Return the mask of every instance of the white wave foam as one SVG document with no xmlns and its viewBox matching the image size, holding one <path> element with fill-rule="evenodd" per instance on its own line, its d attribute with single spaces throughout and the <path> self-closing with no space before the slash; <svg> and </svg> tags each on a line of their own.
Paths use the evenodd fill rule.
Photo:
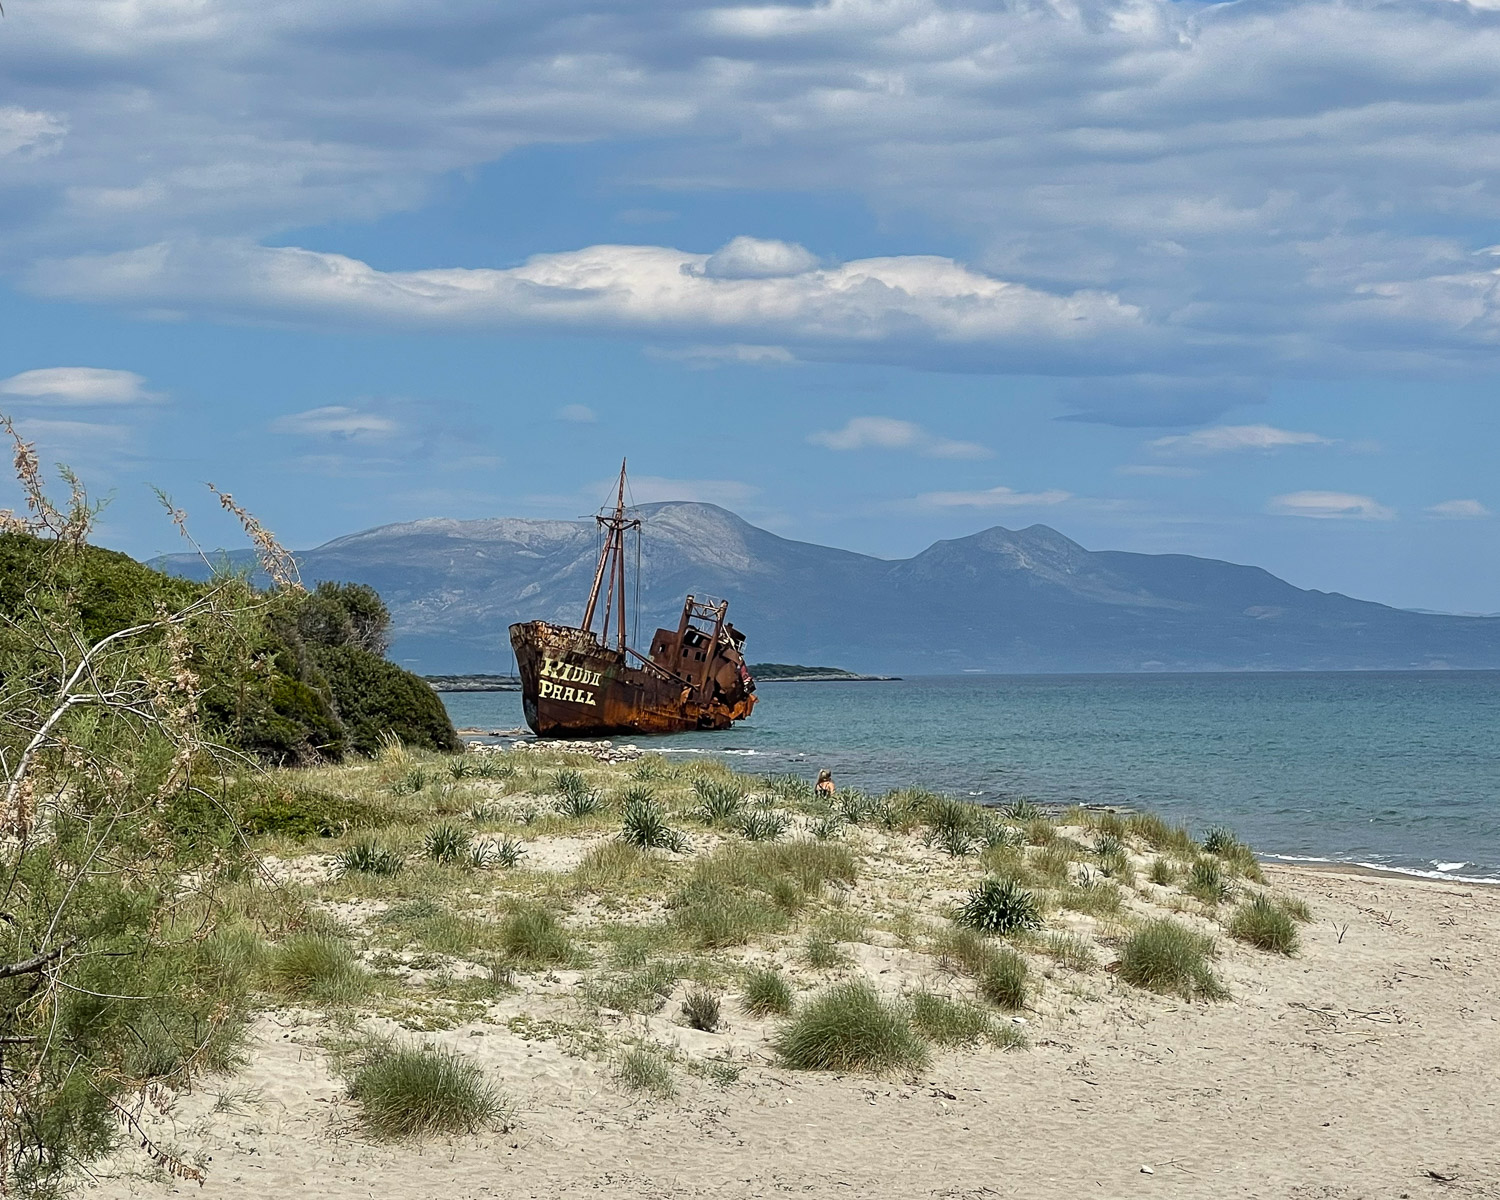
<svg viewBox="0 0 1500 1200">
<path fill-rule="evenodd" d="M 1267 854 L 1260 856 L 1271 861 L 1293 863 L 1299 862 L 1358 867 L 1386 873 L 1419 878 L 1445 881 L 1496 885 L 1500 883 L 1500 875 L 1459 875 L 1451 872 L 1460 868 L 1475 865 L 1469 863 L 1447 864 L 1433 864 L 1439 869 L 1427 870 L 1398 866 L 1387 863 L 1308 856 Z"/>
</svg>

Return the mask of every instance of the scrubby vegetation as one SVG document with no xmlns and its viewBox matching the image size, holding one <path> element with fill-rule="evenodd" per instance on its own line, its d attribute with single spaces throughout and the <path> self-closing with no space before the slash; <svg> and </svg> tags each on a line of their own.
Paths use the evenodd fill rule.
<svg viewBox="0 0 1500 1200">
<path fill-rule="evenodd" d="M 454 1051 L 428 1045 L 401 1045 L 390 1039 L 379 1039 L 356 1051 L 347 1089 L 358 1107 L 361 1122 L 367 1132 L 380 1139 L 413 1138 L 435 1133 L 471 1133 L 506 1123 L 508 1108 L 497 1088 L 487 1080 L 478 1064 Z"/>
<path fill-rule="evenodd" d="M 782 1063 L 795 1069 L 884 1072 L 922 1068 L 929 1058 L 926 1044 L 912 1027 L 909 1013 L 902 1003 L 883 999 L 866 980 L 856 980 L 833 985 L 804 1004 L 779 1032 L 773 1044 Z"/>
<path fill-rule="evenodd" d="M 1227 990 L 1211 971 L 1210 960 L 1217 954 L 1212 939 L 1196 932 L 1169 918 L 1160 918 L 1147 923 L 1129 937 L 1121 951 L 1119 976 L 1127 982 L 1159 992 L 1175 992 L 1187 998 L 1221 999 L 1227 997 Z"/>
</svg>

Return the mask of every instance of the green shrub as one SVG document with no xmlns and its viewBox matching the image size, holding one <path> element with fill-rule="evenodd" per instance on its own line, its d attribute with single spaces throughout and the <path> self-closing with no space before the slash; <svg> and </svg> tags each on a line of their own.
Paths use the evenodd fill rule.
<svg viewBox="0 0 1500 1200">
<path fill-rule="evenodd" d="M 329 684 L 335 710 L 346 732 L 350 746 L 361 754 L 375 755 L 383 735 L 394 735 L 409 747 L 446 752 L 459 752 L 464 748 L 438 694 L 424 680 L 360 646 L 309 647 L 311 661 Z"/>
<path fill-rule="evenodd" d="M 918 1034 L 930 1041 L 943 1046 L 972 1045 L 991 1033 L 994 1024 L 988 1013 L 976 1005 L 927 991 L 919 991 L 910 997 L 910 1023 Z"/>
<path fill-rule="evenodd" d="M 575 819 L 581 819 L 597 814 L 605 807 L 602 795 L 589 787 L 581 773 L 573 769 L 561 769 L 555 773 L 553 780 L 553 791 L 559 796 L 558 809 L 563 816 Z"/>
<path fill-rule="evenodd" d="M 746 1012 L 754 1016 L 784 1015 L 790 1012 L 793 1005 L 791 989 L 782 973 L 771 969 L 754 969 L 747 974 L 743 989 L 741 1003 Z"/>
<path fill-rule="evenodd" d="M 721 1018 L 721 1006 L 719 997 L 714 993 L 701 989 L 696 989 L 689 992 L 681 1003 L 681 1011 L 684 1019 L 691 1028 L 706 1032 L 716 1032 Z"/>
<path fill-rule="evenodd" d="M 658 848 L 677 853 L 684 853 L 688 846 L 686 837 L 680 832 L 670 827 L 663 811 L 646 790 L 645 795 L 627 796 L 622 813 L 622 827 L 619 836 L 622 841 L 644 850 Z"/>
<path fill-rule="evenodd" d="M 785 805 L 799 807 L 814 799 L 814 786 L 803 778 L 793 775 L 781 775 L 764 778 L 762 785 L 768 794 Z"/>
<path fill-rule="evenodd" d="M 807 831 L 815 839 L 822 841 L 838 838 L 844 830 L 845 822 L 841 816 L 836 813 L 830 813 L 823 816 L 817 817 L 808 822 Z"/>
<path fill-rule="evenodd" d="M 784 836 L 790 826 L 790 818 L 785 814 L 777 811 L 753 810 L 743 814 L 738 821 L 738 832 L 749 841 L 762 842 L 775 841 Z"/>
<path fill-rule="evenodd" d="M 335 938 L 312 934 L 300 934 L 272 950 L 267 965 L 267 979 L 273 989 L 295 999 L 321 1003 L 341 1004 L 355 1001 L 367 994 L 371 980 L 347 943 Z"/>
<path fill-rule="evenodd" d="M 694 814 L 700 820 L 709 825 L 721 825 L 731 823 L 738 818 L 744 805 L 745 793 L 742 786 L 736 780 L 700 776 L 693 781 L 693 790 L 699 802 Z"/>
<path fill-rule="evenodd" d="M 507 955 L 518 964 L 532 967 L 554 965 L 569 961 L 575 955 L 572 939 L 552 912 L 538 905 L 528 905 L 512 912 L 501 922 L 500 942 Z"/>
<path fill-rule="evenodd" d="M 662 1099 L 668 1099 L 675 1095 L 676 1089 L 671 1070 L 670 1062 L 664 1053 L 656 1047 L 638 1046 L 626 1050 L 617 1063 L 615 1076 L 625 1086 L 634 1091 L 644 1091 Z"/>
<path fill-rule="evenodd" d="M 975 848 L 974 839 L 968 831 L 954 826 L 944 826 L 934 831 L 932 843 L 951 857 L 963 857 L 972 853 Z"/>
<path fill-rule="evenodd" d="M 473 836 L 465 827 L 449 823 L 432 827 L 423 838 L 423 853 L 431 860 L 443 865 L 472 864 Z"/>
<path fill-rule="evenodd" d="M 1019 931 L 1040 928 L 1042 921 L 1035 895 L 1019 886 L 1014 879 L 992 879 L 970 891 L 954 918 L 958 924 L 987 934 L 1004 935 Z"/>
<path fill-rule="evenodd" d="M 364 1053 L 349 1082 L 349 1095 L 358 1107 L 361 1122 L 368 1133 L 380 1139 L 413 1138 L 435 1133 L 472 1133 L 506 1123 L 507 1106 L 478 1064 L 453 1050 L 427 1046 L 401 1046 L 387 1041 Z"/>
<path fill-rule="evenodd" d="M 1289 956 L 1298 951 L 1299 935 L 1292 918 L 1285 909 L 1263 895 L 1257 895 L 1236 910 L 1229 921 L 1227 928 L 1232 937 L 1264 950 Z"/>
<path fill-rule="evenodd" d="M 926 1044 L 912 1027 L 903 1005 L 883 1000 L 866 980 L 856 980 L 835 984 L 805 1004 L 779 1031 L 773 1044 L 781 1063 L 795 1069 L 877 1072 L 920 1069 L 929 1061 Z"/>
<path fill-rule="evenodd" d="M 1000 814 L 1005 820 L 1021 823 L 1028 823 L 1044 817 L 1042 809 L 1027 797 L 1020 797 L 999 809 Z"/>
<path fill-rule="evenodd" d="M 391 810 L 311 787 L 298 786 L 286 789 L 277 788 L 268 793 L 253 790 L 241 811 L 241 824 L 246 832 L 302 840 L 314 837 L 336 837 L 358 828 L 380 827 L 391 822 Z"/>
<path fill-rule="evenodd" d="M 1152 861 L 1148 876 L 1152 883 L 1165 886 L 1173 883 L 1177 876 L 1177 872 L 1170 860 L 1161 856 L 1156 856 Z"/>
<path fill-rule="evenodd" d="M 1234 891 L 1232 885 L 1225 875 L 1220 861 L 1216 858 L 1204 856 L 1195 860 L 1189 870 L 1185 890 L 1206 904 L 1215 905 L 1228 900 Z"/>
<path fill-rule="evenodd" d="M 1211 970 L 1209 963 L 1215 952 L 1212 940 L 1168 918 L 1161 918 L 1148 923 L 1130 936 L 1121 951 L 1119 970 L 1120 977 L 1131 984 L 1163 993 L 1177 993 L 1187 998 L 1222 999 L 1228 992 Z"/>
<path fill-rule="evenodd" d="M 341 876 L 353 873 L 387 877 L 396 875 L 404 868 L 404 861 L 400 854 L 379 845 L 374 839 L 361 839 L 339 850 L 333 855 L 335 873 Z"/>
<path fill-rule="evenodd" d="M 988 958 L 977 976 L 978 989 L 984 999 L 1006 1011 L 1017 1011 L 1025 1007 L 1029 989 L 1029 969 L 1025 958 L 1009 947 L 1000 947 Z"/>
</svg>

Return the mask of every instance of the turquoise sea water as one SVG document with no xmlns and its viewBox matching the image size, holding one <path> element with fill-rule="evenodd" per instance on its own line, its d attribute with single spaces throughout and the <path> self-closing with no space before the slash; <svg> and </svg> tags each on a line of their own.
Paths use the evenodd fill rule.
<svg viewBox="0 0 1500 1200">
<path fill-rule="evenodd" d="M 765 774 L 833 769 L 837 783 L 873 791 L 913 784 L 993 803 L 1024 794 L 1045 801 L 1081 801 L 1149 808 L 1195 828 L 1228 824 L 1266 856 L 1354 862 L 1451 878 L 1500 879 L 1500 672 L 1351 673 L 926 677 L 887 683 L 763 683 L 754 719 L 726 732 L 624 740 L 665 753 L 722 754 L 740 770 Z M 499 729 L 523 725 L 516 693 L 449 693 L 443 697 L 457 725 Z"/>
</svg>

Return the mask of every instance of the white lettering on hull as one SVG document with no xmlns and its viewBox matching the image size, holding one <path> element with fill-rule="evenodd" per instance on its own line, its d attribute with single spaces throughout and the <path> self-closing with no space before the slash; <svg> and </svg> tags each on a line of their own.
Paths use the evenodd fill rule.
<svg viewBox="0 0 1500 1200">
<path fill-rule="evenodd" d="M 567 662 L 561 659 L 544 658 L 540 672 L 539 697 L 592 706 L 597 706 L 597 694 L 594 690 L 602 685 L 602 674 L 591 670 L 581 665 Z M 569 686 L 580 684 L 587 686 Z"/>
</svg>

